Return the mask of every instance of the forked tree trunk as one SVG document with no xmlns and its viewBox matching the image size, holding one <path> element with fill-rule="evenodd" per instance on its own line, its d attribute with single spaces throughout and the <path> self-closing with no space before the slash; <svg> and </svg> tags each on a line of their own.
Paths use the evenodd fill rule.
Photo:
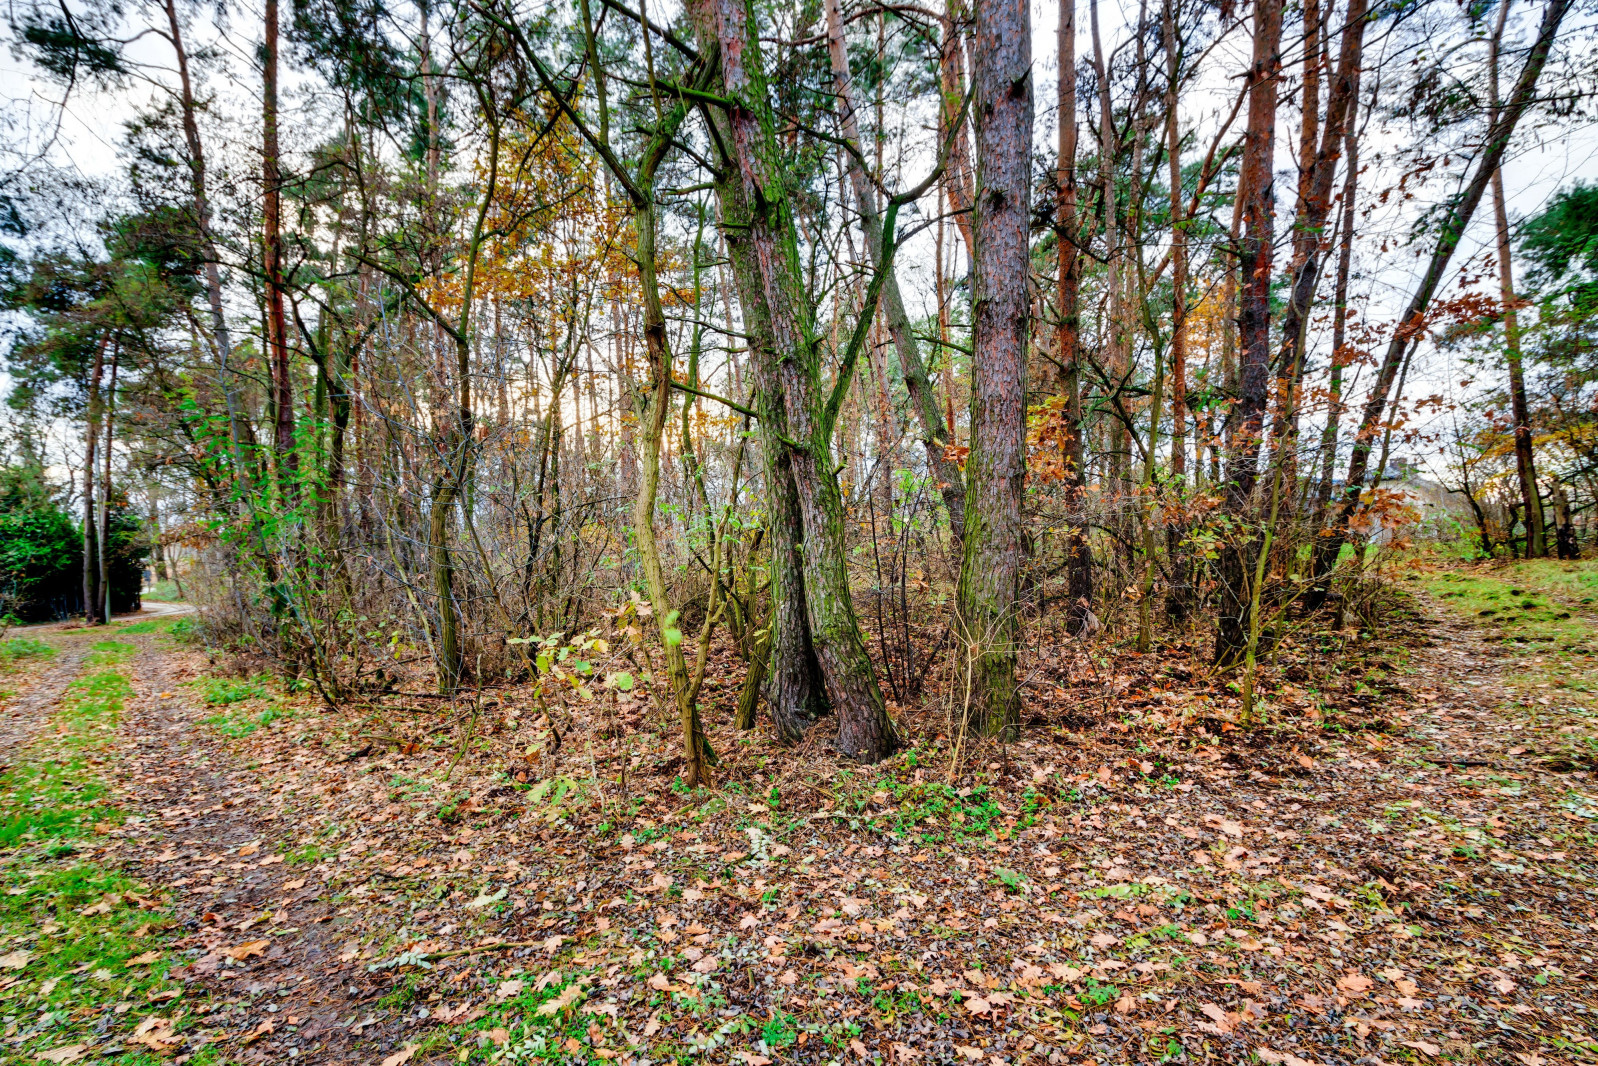
<svg viewBox="0 0 1598 1066">
<path fill-rule="evenodd" d="M 766 429 L 765 445 L 787 451 L 804 535 L 803 564 L 806 614 L 829 701 L 839 715 L 838 748 L 844 754 L 872 762 L 890 753 L 896 740 L 858 623 L 848 581 L 843 500 L 834 471 L 820 363 L 822 338 L 816 333 L 800 261 L 793 205 L 770 102 L 756 20 L 746 0 L 706 0 L 720 45 L 724 87 L 733 104 L 728 119 L 730 160 L 749 212 L 750 263 L 756 269 L 767 322 L 768 356 L 786 420 L 786 436 Z"/>
<path fill-rule="evenodd" d="M 965 641 L 963 692 L 972 726 L 984 733 L 1012 733 L 1019 721 L 1020 697 L 1015 674 L 1019 633 L 1017 598 L 1023 549 L 1022 499 L 1026 457 L 1026 361 L 1030 306 L 1025 279 L 1029 273 L 1030 165 L 1033 115 L 1029 7 L 1027 0 L 983 0 L 977 5 L 972 77 L 975 90 L 976 176 L 973 222 L 973 342 L 970 452 L 968 456 L 965 549 L 957 595 L 958 623 Z"/>
</svg>

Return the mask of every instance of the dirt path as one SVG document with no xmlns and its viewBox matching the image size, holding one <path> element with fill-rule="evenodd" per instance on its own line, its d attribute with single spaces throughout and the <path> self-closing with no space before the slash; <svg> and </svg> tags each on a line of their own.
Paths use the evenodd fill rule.
<svg viewBox="0 0 1598 1066">
<path fill-rule="evenodd" d="M 77 639 L 58 643 L 56 652 L 49 662 L 33 669 L 24 682 L 20 693 L 6 702 L 0 714 L 0 765 L 9 762 L 9 753 L 19 751 L 29 743 L 44 724 L 72 681 L 78 678 L 90 641 Z"/>
<path fill-rule="evenodd" d="M 282 1061 L 285 1057 L 332 1063 L 372 1061 L 366 1051 L 390 1012 L 367 1005 L 371 984 L 362 979 L 359 966 L 338 958 L 332 940 L 345 921 L 336 915 L 321 877 L 285 863 L 282 856 L 296 829 L 292 813 L 260 785 L 258 776 L 230 754 L 203 720 L 210 714 L 183 683 L 194 675 L 193 657 L 169 652 L 158 637 L 140 636 L 132 671 L 137 695 L 124 717 L 125 753 L 118 772 L 130 809 L 143 819 L 136 839 L 121 850 L 128 871 L 174 892 L 176 917 L 186 935 L 175 947 L 199 948 L 198 957 L 172 974 L 210 997 L 212 1023 L 244 1062 Z"/>
</svg>

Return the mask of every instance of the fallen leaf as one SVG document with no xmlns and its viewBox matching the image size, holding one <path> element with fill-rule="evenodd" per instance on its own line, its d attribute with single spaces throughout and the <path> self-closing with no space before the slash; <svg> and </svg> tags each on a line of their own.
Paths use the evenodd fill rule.
<svg viewBox="0 0 1598 1066">
<path fill-rule="evenodd" d="M 259 852 L 260 846 L 258 842 L 252 842 L 241 846 L 237 854 L 241 857 L 249 857 Z"/>
<path fill-rule="evenodd" d="M 509 1043 L 510 1038 L 510 1034 L 507 1029 L 501 1027 L 497 1027 L 488 1031 L 488 1038 L 495 1046 L 502 1047 Z"/>
<path fill-rule="evenodd" d="M 63 1046 L 37 1054 L 37 1058 L 44 1061 L 61 1064 L 70 1063 L 82 1058 L 87 1048 L 87 1044 L 73 1044 Z"/>
<path fill-rule="evenodd" d="M 1403 1045 L 1413 1048 L 1430 1057 L 1437 1057 L 1441 1052 L 1441 1048 L 1437 1045 L 1422 1041 L 1403 1041 Z"/>
<path fill-rule="evenodd" d="M 130 958 L 124 964 L 125 967 L 141 966 L 148 965 L 158 960 L 161 956 L 161 951 L 151 950 Z"/>
<path fill-rule="evenodd" d="M 411 1044 L 399 1051 L 381 1060 L 381 1066 L 399 1066 L 410 1061 L 420 1046 L 419 1044 Z"/>
<path fill-rule="evenodd" d="M 17 950 L 0 957 L 0 968 L 15 970 L 24 968 L 35 956 L 32 952 L 24 950 Z"/>
<path fill-rule="evenodd" d="M 256 1028 L 241 1038 L 243 1044 L 248 1045 L 275 1031 L 275 1019 L 268 1018 L 262 1020 Z"/>
<path fill-rule="evenodd" d="M 1266 1047 L 1256 1048 L 1256 1053 L 1262 1062 L 1277 1064 L 1284 1066 L 1317 1066 L 1311 1060 L 1307 1060 L 1290 1053 L 1282 1053 Z"/>
<path fill-rule="evenodd" d="M 511 979 L 500 983 L 496 989 L 495 996 L 496 1000 L 501 1002 L 520 994 L 524 987 L 524 982 L 518 979 Z"/>
<path fill-rule="evenodd" d="M 136 1028 L 128 1042 L 142 1044 L 158 1052 L 164 1051 L 181 1043 L 183 1038 L 172 1031 L 172 1020 L 164 1017 L 152 1016 L 141 1022 Z"/>
<path fill-rule="evenodd" d="M 748 1066 L 770 1066 L 773 1060 L 768 1057 L 749 1051 L 745 1050 L 734 1053 L 734 1058 L 742 1061 Z"/>
<path fill-rule="evenodd" d="M 1216 1028 L 1222 1033 L 1232 1033 L 1235 1018 L 1229 1016 L 1227 1010 L 1213 1003 L 1200 1004 L 1200 1011 L 1213 1020 Z"/>
<path fill-rule="evenodd" d="M 966 1046 L 956 1045 L 955 1049 L 957 1053 L 972 1061 L 979 1061 L 984 1057 L 985 1053 L 979 1048 L 971 1046 Z"/>
<path fill-rule="evenodd" d="M 1348 993 L 1360 996 L 1372 987 L 1373 982 L 1370 978 L 1351 972 L 1338 979 L 1337 984 L 1338 988 Z"/>
<path fill-rule="evenodd" d="M 739 921 L 739 928 L 745 930 L 752 929 L 758 926 L 760 921 L 759 917 L 754 914 L 747 914 Z"/>
<path fill-rule="evenodd" d="M 234 947 L 223 949 L 223 953 L 238 962 L 255 955 L 264 955 L 264 949 L 270 944 L 268 940 L 263 939 L 248 942 Z"/>
<path fill-rule="evenodd" d="M 860 1057 L 865 1058 L 870 1057 L 868 1051 L 863 1043 L 857 1038 L 853 1038 L 849 1041 L 849 1045 L 850 1050 Z"/>
</svg>

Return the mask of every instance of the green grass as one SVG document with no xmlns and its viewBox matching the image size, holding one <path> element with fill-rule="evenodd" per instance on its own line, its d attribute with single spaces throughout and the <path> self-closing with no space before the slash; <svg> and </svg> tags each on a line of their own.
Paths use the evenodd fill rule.
<svg viewBox="0 0 1598 1066">
<path fill-rule="evenodd" d="M 155 582 L 148 592 L 142 594 L 141 599 L 154 602 L 184 602 L 185 598 L 178 594 L 176 583 L 170 580 Z"/>
<path fill-rule="evenodd" d="M 174 1031 L 183 1030 L 182 986 L 167 979 L 167 971 L 182 960 L 162 942 L 171 918 L 153 888 L 81 858 L 75 841 L 124 820 L 107 786 L 94 769 L 112 749 L 118 719 L 134 689 L 118 667 L 136 648 L 111 640 L 92 645 L 89 672 L 72 683 L 47 728 L 0 778 L 0 948 L 9 958 L 6 976 L 16 981 L 4 992 L 14 1031 L 11 1054 L 21 1063 L 58 1048 L 101 1043 L 110 1026 L 130 1032 L 151 1015 L 175 1020 Z M 132 1066 L 151 1066 L 161 1060 L 149 1050 L 139 1048 L 100 1059 Z"/>
<path fill-rule="evenodd" d="M 207 677 L 199 680 L 194 683 L 199 689 L 203 702 L 210 706 L 225 706 L 254 699 L 265 698 L 270 694 L 262 677 L 244 679 Z"/>
<path fill-rule="evenodd" d="M 54 718 L 59 731 L 53 739 L 58 750 L 49 758 L 25 758 L 0 777 L 0 848 L 13 848 L 24 842 L 80 836 L 86 828 L 98 822 L 120 820 L 116 811 L 106 800 L 107 790 L 90 765 L 91 751 L 110 743 L 125 700 L 133 693 L 128 680 L 117 670 L 104 670 L 73 681 Z"/>
<path fill-rule="evenodd" d="M 0 643 L 0 669 L 25 660 L 39 658 L 47 658 L 55 655 L 55 648 L 36 638 L 28 637 L 14 637 Z"/>
<path fill-rule="evenodd" d="M 270 707 L 265 710 L 253 715 L 236 712 L 220 713 L 207 717 L 202 721 L 224 735 L 235 738 L 247 736 L 264 727 L 269 726 L 275 721 L 292 716 L 292 712 L 281 708 Z"/>
</svg>

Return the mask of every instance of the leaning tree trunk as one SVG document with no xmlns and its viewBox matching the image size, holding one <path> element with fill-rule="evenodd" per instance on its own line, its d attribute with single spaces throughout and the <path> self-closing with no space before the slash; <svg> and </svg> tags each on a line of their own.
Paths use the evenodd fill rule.
<svg viewBox="0 0 1598 1066">
<path fill-rule="evenodd" d="M 977 5 L 973 66 L 975 94 L 976 170 L 973 225 L 973 343 L 970 453 L 968 458 L 965 550 L 957 593 L 958 622 L 966 644 L 963 691 L 972 725 L 983 733 L 1013 733 L 1019 720 L 1020 699 L 1016 676 L 1019 625 L 1017 600 L 1023 548 L 1022 498 L 1026 456 L 1026 360 L 1030 306 L 1026 285 L 1020 283 L 1029 273 L 1030 164 L 1033 115 L 1029 8 L 1026 0 L 985 0 Z"/>
<path fill-rule="evenodd" d="M 1354 440 L 1341 502 L 1330 530 L 1315 547 L 1315 582 L 1307 601 L 1312 610 L 1324 601 L 1329 576 L 1348 537 L 1350 523 L 1359 506 L 1378 424 L 1387 405 L 1389 393 L 1410 346 L 1425 328 L 1425 313 L 1491 179 L 1500 166 L 1510 140 L 1520 120 L 1533 101 L 1538 80 L 1550 54 L 1556 34 L 1573 0 L 1549 0 L 1536 38 L 1529 51 L 1510 99 L 1488 131 L 1484 151 L 1474 174 L 1444 220 L 1428 267 L 1388 346 L 1361 415 L 1360 429 Z"/>
</svg>

